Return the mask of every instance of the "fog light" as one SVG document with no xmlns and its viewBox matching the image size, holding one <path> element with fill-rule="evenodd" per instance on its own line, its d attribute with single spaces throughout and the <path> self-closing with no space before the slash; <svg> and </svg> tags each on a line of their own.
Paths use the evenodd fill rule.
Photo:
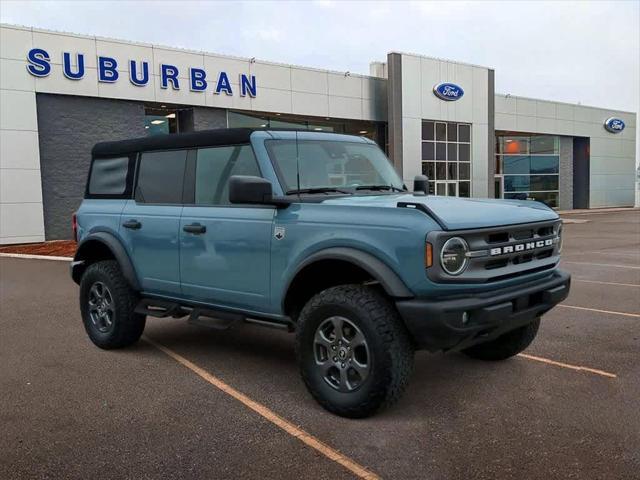
<svg viewBox="0 0 640 480">
<path fill-rule="evenodd" d="M 462 315 L 462 324 L 465 325 L 467 324 L 469 320 L 469 316 L 468 312 L 464 311 Z"/>
</svg>

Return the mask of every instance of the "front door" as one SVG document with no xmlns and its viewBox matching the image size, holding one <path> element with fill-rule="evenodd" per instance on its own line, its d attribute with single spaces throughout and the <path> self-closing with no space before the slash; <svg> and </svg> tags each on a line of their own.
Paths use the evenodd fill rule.
<svg viewBox="0 0 640 480">
<path fill-rule="evenodd" d="M 200 148 L 188 168 L 187 177 L 192 179 L 186 189 L 192 190 L 193 203 L 184 206 L 180 223 L 180 268 L 183 295 L 192 300 L 210 304 L 230 306 L 245 310 L 263 311 L 268 302 L 270 286 L 270 253 L 273 221 L 275 209 L 269 206 L 230 205 L 228 198 L 228 178 L 233 175 L 261 175 L 250 145 Z"/>
<path fill-rule="evenodd" d="M 122 212 L 119 231 L 129 255 L 132 260 L 144 292 L 172 296 L 180 294 L 179 250 L 180 219 L 182 212 L 182 199 L 183 181 L 186 164 L 186 150 L 151 152 L 141 154 L 134 200 L 128 200 Z"/>
</svg>

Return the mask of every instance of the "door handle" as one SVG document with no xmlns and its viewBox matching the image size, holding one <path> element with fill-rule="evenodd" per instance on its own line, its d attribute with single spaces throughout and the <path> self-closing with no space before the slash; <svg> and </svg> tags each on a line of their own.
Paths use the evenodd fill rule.
<svg viewBox="0 0 640 480">
<path fill-rule="evenodd" d="M 206 226 L 202 225 L 198 223 L 193 223 L 195 224 L 186 225 L 183 227 L 183 231 L 194 234 L 202 234 L 206 232 Z"/>
<path fill-rule="evenodd" d="M 141 228 L 142 224 L 138 221 L 134 219 L 131 219 L 126 221 L 121 225 L 124 227 L 130 229 L 136 230 Z"/>
</svg>

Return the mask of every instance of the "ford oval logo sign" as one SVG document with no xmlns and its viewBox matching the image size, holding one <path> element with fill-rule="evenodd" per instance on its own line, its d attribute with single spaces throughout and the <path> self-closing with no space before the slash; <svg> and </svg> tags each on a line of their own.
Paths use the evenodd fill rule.
<svg viewBox="0 0 640 480">
<path fill-rule="evenodd" d="M 604 126 L 606 130 L 612 133 L 619 133 L 623 131 L 625 127 L 625 124 L 623 120 L 614 117 L 610 117 L 605 121 Z"/>
<path fill-rule="evenodd" d="M 460 99 L 464 94 L 464 90 L 459 86 L 455 84 L 451 83 L 441 83 L 434 86 L 433 91 L 436 96 L 441 99 L 447 101 L 455 101 Z"/>
</svg>

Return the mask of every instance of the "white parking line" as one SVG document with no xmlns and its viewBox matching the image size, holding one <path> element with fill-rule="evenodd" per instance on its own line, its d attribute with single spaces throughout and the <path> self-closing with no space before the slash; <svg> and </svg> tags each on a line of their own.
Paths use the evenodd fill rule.
<svg viewBox="0 0 640 480">
<path fill-rule="evenodd" d="M 595 263 L 585 262 L 569 261 L 563 260 L 562 263 L 569 264 L 578 264 L 596 266 L 611 267 L 618 268 L 635 269 L 640 270 L 640 266 L 632 266 L 615 264 L 611 264 Z"/>
<path fill-rule="evenodd" d="M 640 285 L 636 284 L 619 283 L 615 282 L 611 282 L 599 281 L 582 279 L 574 277 L 572 277 L 572 282 L 592 283 L 597 284 L 609 285 L 620 286 L 631 287 L 640 288 Z"/>
<path fill-rule="evenodd" d="M 199 376 L 207 382 L 238 401 L 290 435 L 296 438 L 309 447 L 342 466 L 361 479 L 370 480 L 376 480 L 380 477 L 340 452 L 325 444 L 315 437 L 281 417 L 270 409 L 247 396 L 174 351 L 143 335 L 143 340 L 150 344 Z"/>
<path fill-rule="evenodd" d="M 532 355 L 521 353 L 518 356 L 526 359 L 543 363 L 573 370 L 578 371 L 582 371 L 610 378 L 617 378 L 617 375 L 612 373 L 601 370 L 575 365 L 570 364 Z"/>
<path fill-rule="evenodd" d="M 563 304 L 559 304 L 556 306 L 560 307 L 581 310 L 590 311 L 600 313 L 610 314 L 614 315 L 627 316 L 636 318 L 640 318 L 640 314 L 631 313 L 605 310 L 591 308 L 569 305 Z"/>
</svg>

